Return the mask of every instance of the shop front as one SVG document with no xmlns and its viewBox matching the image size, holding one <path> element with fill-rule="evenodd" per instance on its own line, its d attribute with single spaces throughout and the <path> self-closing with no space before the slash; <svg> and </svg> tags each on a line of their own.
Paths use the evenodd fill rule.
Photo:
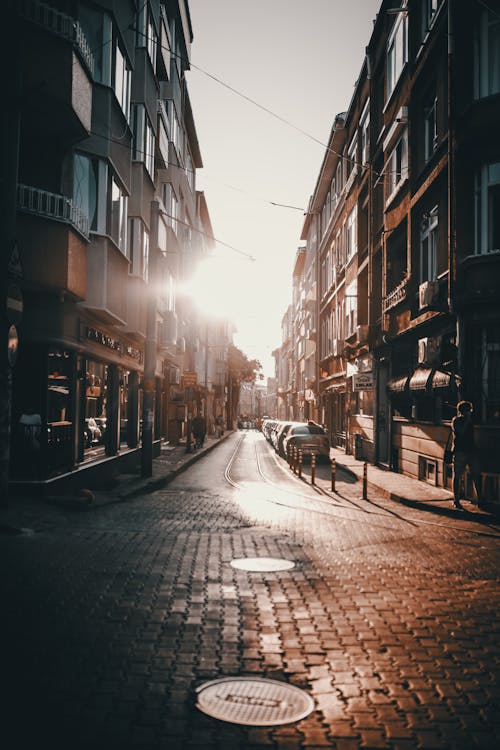
<svg viewBox="0 0 500 750">
<path fill-rule="evenodd" d="M 141 392 L 139 386 L 140 370 L 142 366 L 142 351 L 127 342 L 113 338 L 97 328 L 81 324 L 78 344 L 63 346 L 37 342 L 26 344 L 21 348 L 13 376 L 11 459 L 10 476 L 14 487 L 26 481 L 43 485 L 69 473 L 78 473 L 97 463 L 112 459 L 137 448 L 140 442 Z"/>
</svg>

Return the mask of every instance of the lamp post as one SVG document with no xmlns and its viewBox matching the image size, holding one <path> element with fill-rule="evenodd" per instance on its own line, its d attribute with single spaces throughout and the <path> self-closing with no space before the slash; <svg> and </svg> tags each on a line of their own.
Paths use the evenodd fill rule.
<svg viewBox="0 0 500 750">
<path fill-rule="evenodd" d="M 151 201 L 150 233 L 149 280 L 149 291 L 147 311 L 145 349 L 144 358 L 144 383 L 143 390 L 142 423 L 141 472 L 142 477 L 152 477 L 153 441 L 154 407 L 155 376 L 157 349 L 157 327 L 156 323 L 157 307 L 157 299 L 154 287 L 156 280 L 158 241 L 159 202 Z"/>
</svg>

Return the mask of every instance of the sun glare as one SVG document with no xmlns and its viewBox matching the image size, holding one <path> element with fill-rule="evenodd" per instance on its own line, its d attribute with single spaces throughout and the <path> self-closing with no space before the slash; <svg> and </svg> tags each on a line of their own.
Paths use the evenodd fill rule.
<svg viewBox="0 0 500 750">
<path fill-rule="evenodd" d="M 212 316 L 233 319 L 246 311 L 247 305 L 251 303 L 250 291 L 246 276 L 250 263 L 246 262 L 244 267 L 242 261 L 213 256 L 200 262 L 194 273 L 182 286 L 182 293 L 188 296 L 202 313 Z"/>
</svg>

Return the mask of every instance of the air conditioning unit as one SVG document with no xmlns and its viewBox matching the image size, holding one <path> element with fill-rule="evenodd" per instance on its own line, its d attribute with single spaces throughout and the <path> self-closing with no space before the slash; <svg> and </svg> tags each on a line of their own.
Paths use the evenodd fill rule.
<svg viewBox="0 0 500 750">
<path fill-rule="evenodd" d="M 439 282 L 435 280 L 433 281 L 426 281 L 419 285 L 419 306 L 420 310 L 436 306 L 439 300 Z"/>
<path fill-rule="evenodd" d="M 426 337 L 418 340 L 418 345 L 417 358 L 419 364 L 433 364 L 438 360 L 440 341 L 440 337 Z"/>
</svg>

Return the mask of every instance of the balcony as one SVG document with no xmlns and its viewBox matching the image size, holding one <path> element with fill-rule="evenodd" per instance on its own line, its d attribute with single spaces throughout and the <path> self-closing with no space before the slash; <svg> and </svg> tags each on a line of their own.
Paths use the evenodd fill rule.
<svg viewBox="0 0 500 750">
<path fill-rule="evenodd" d="M 394 308 L 402 302 L 407 299 L 408 295 L 408 283 L 406 279 L 394 289 L 387 295 L 383 301 L 383 312 L 386 313 L 390 310 Z"/>
<path fill-rule="evenodd" d="M 79 300 L 85 298 L 87 285 L 87 251 L 89 232 L 88 219 L 73 203 L 68 197 L 25 185 L 18 185 L 17 199 L 18 219 L 18 238 L 21 251 L 26 280 L 41 287 L 67 292 Z"/>
<path fill-rule="evenodd" d="M 458 305 L 474 305 L 487 303 L 498 304 L 498 290 L 500 286 L 500 251 L 493 251 L 489 253 L 469 256 L 462 261 L 458 268 L 456 291 L 456 300 Z"/>
<path fill-rule="evenodd" d="M 21 2 L 20 15 L 27 23 L 23 24 L 24 38 L 22 42 L 30 51 L 30 55 L 22 59 L 24 88 L 30 93 L 25 98 L 26 126 L 48 133 L 53 137 L 60 137 L 65 142 L 74 142 L 89 134 L 91 126 L 92 96 L 92 80 L 94 65 L 92 52 L 79 23 L 70 16 L 36 0 L 25 0 Z"/>
<path fill-rule="evenodd" d="M 117 249 L 112 241 L 106 237 L 95 235 L 91 244 L 88 249 L 87 274 L 87 294 L 82 306 L 97 316 L 103 323 L 123 326 L 127 324 L 127 288 L 130 280 L 128 271 L 129 267 L 128 259 Z"/>
<path fill-rule="evenodd" d="M 129 276 L 127 284 L 127 301 L 126 324 L 123 330 L 131 337 L 141 343 L 145 340 L 146 334 L 147 304 L 148 296 L 147 285 L 141 277 Z"/>
</svg>

